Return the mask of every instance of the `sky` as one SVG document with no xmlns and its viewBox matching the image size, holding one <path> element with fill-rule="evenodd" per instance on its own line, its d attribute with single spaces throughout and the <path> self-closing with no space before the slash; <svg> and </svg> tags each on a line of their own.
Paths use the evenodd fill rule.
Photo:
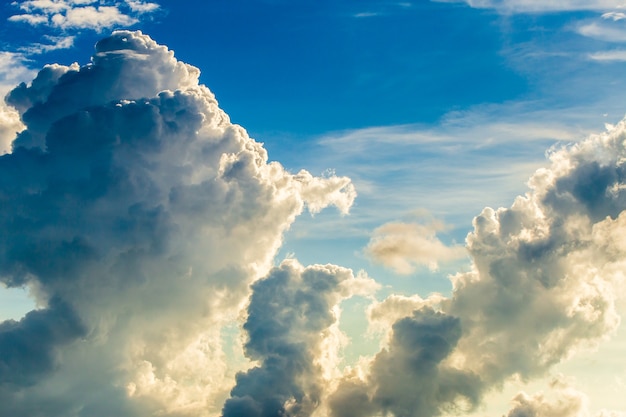
<svg viewBox="0 0 626 417">
<path fill-rule="evenodd" d="M 626 417 L 626 330 L 619 324 L 626 310 L 626 97 L 626 3 L 616 0 L 440 0 L 436 1 L 286 0 L 26 0 L 0 3 L 0 256 L 0 417 L 281 417 L 451 417 Z"/>
</svg>

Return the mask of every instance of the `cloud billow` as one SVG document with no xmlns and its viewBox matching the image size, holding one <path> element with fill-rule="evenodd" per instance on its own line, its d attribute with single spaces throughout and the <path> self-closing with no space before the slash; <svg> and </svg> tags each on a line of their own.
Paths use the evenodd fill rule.
<svg viewBox="0 0 626 417">
<path fill-rule="evenodd" d="M 230 371 L 222 348 L 221 327 L 232 321 L 247 298 L 249 284 L 268 271 L 285 231 L 308 204 L 313 213 L 333 203 L 346 213 L 356 196 L 349 179 L 335 176 L 317 178 L 304 171 L 292 175 L 276 162 L 269 163 L 266 151 L 220 109 L 212 93 L 198 82 L 199 70 L 176 60 L 172 52 L 139 32 L 119 31 L 99 42 L 90 65 L 47 65 L 30 84 L 17 86 L 7 97 L 7 103 L 17 109 L 26 128 L 12 143 L 12 152 L 0 157 L 0 229 L 0 280 L 9 287 L 30 286 L 41 308 L 28 314 L 21 322 L 3 322 L 0 326 L 0 404 L 0 416 L 35 415 L 45 411 L 47 416 L 103 415 L 141 415 L 156 411 L 175 416 L 186 410 L 197 415 L 219 409 L 228 389 Z M 51 396 L 49 386 L 66 386 L 67 392 Z M 15 350 L 17 345 L 36 348 Z"/>
<path fill-rule="evenodd" d="M 324 383 L 322 365 L 318 361 L 321 356 L 323 335 L 339 320 L 334 311 L 339 302 L 367 282 L 362 278 L 354 278 L 350 270 L 331 265 L 303 267 L 289 259 L 270 272 L 268 276 L 253 285 L 253 291 L 248 308 L 248 317 L 243 327 L 248 335 L 248 340 L 244 346 L 246 355 L 261 364 L 237 376 L 237 383 L 231 392 L 231 398 L 225 402 L 223 417 L 275 417 L 287 415 L 308 416 L 315 410 L 321 401 Z"/>
<path fill-rule="evenodd" d="M 370 308 L 370 316 L 378 323 L 393 323 L 387 345 L 373 358 L 366 376 L 346 375 L 330 398 L 331 415 L 335 417 L 349 416 L 356 408 L 362 416 L 390 413 L 395 416 L 434 416 L 449 412 L 474 411 L 484 395 L 514 377 L 524 381 L 545 376 L 552 367 L 583 349 L 593 348 L 616 329 L 620 321 L 616 308 L 616 300 L 623 295 L 623 271 L 626 252 L 626 214 L 625 157 L 626 120 L 602 134 L 593 136 L 576 144 L 551 151 L 551 166 L 537 171 L 529 180 L 530 191 L 518 197 L 510 208 L 485 209 L 474 220 L 474 230 L 467 236 L 466 245 L 472 260 L 471 271 L 453 275 L 453 292 L 450 298 L 435 295 L 427 299 L 392 296 Z M 441 326 L 432 325 L 422 330 L 408 324 L 420 319 L 429 307 L 438 312 Z M 421 339 L 438 342 L 443 347 L 435 351 L 438 355 L 429 355 Z M 444 322 L 456 324 L 444 326 Z"/>
</svg>

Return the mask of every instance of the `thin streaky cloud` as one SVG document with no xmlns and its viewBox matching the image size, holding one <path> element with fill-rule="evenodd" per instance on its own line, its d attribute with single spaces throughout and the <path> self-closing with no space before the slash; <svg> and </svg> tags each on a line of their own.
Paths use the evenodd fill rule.
<svg viewBox="0 0 626 417">
<path fill-rule="evenodd" d="M 612 20 L 603 19 L 583 24 L 582 24 L 576 29 L 577 33 L 583 36 L 602 41 L 616 43 L 621 43 L 626 42 L 626 24 L 620 20 Z"/>
<path fill-rule="evenodd" d="M 436 2 L 447 3 L 457 3 L 462 2 L 473 8 L 486 9 L 494 9 L 503 14 L 522 13 L 546 13 L 576 11 L 605 11 L 626 8 L 626 2 L 619 0 L 590 0 L 592 1 L 580 0 L 546 1 L 542 0 L 438 0 L 432 0 Z"/>
<path fill-rule="evenodd" d="M 593 53 L 588 55 L 589 59 L 596 61 L 605 62 L 610 62 L 617 61 L 619 62 L 626 61 L 626 50 L 613 50 L 609 51 L 602 51 Z"/>
</svg>

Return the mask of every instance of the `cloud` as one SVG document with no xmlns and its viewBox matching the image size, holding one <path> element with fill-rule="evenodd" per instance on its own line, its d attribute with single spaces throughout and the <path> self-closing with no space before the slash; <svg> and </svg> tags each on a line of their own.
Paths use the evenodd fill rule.
<svg viewBox="0 0 626 417">
<path fill-rule="evenodd" d="M 27 67 L 28 60 L 24 54 L 20 52 L 0 52 L 0 96 L 3 97 L 17 84 L 33 77 L 34 72 Z M 25 128 L 21 121 L 17 111 L 2 100 L 0 103 L 0 156 L 11 151 L 11 144 L 17 133 L 21 131 Z"/>
<path fill-rule="evenodd" d="M 142 13 L 146 13 L 156 11 L 161 7 L 157 3 L 149 2 L 145 2 L 137 0 L 125 0 L 126 3 L 131 10 L 135 12 Z"/>
<path fill-rule="evenodd" d="M 44 43 L 34 43 L 20 49 L 21 52 L 29 56 L 43 54 L 52 51 L 62 49 L 67 49 L 73 46 L 75 40 L 75 36 L 54 36 L 44 35 L 43 38 L 46 42 Z"/>
<path fill-rule="evenodd" d="M 579 25 L 576 32 L 584 36 L 602 41 L 616 43 L 622 43 L 626 41 L 626 27 L 622 17 L 618 14 L 603 14 L 600 19 L 596 19 Z"/>
<path fill-rule="evenodd" d="M 533 416 L 550 417 L 620 417 L 625 413 L 604 409 L 592 414 L 589 408 L 589 398 L 582 392 L 573 387 L 561 378 L 558 377 L 550 383 L 550 389 L 546 392 L 539 392 L 533 395 L 521 392 L 514 397 L 512 401 L 513 408 L 507 413 L 507 417 L 529 417 Z"/>
<path fill-rule="evenodd" d="M 356 407 L 365 415 L 391 414 L 397 416 L 436 416 L 452 410 L 471 411 L 476 409 L 485 393 L 500 386 L 511 377 L 524 381 L 544 376 L 553 366 L 584 349 L 592 348 L 610 335 L 620 324 L 615 305 L 623 279 L 626 223 L 626 177 L 625 120 L 604 133 L 572 145 L 554 149 L 550 155 L 551 165 L 536 172 L 529 181 L 530 191 L 516 199 L 510 208 L 485 209 L 474 220 L 474 230 L 467 237 L 467 248 L 472 259 L 472 270 L 454 275 L 452 296 L 446 299 L 438 295 L 424 299 L 417 297 L 389 299 L 372 307 L 370 317 L 383 324 L 395 319 L 388 343 L 372 361 L 369 372 L 364 376 L 346 375 L 330 399 L 333 417 L 345 416 Z M 520 396 L 518 400 L 522 411 L 533 400 Z"/>
<path fill-rule="evenodd" d="M 17 322 L 0 323 L 0 416 L 45 414 L 50 417 L 163 415 L 168 416 L 254 415 L 403 416 L 432 416 L 476 410 L 485 394 L 514 377 L 523 381 L 545 376 L 554 365 L 607 339 L 620 323 L 615 304 L 624 275 L 626 248 L 626 120 L 601 134 L 550 150 L 550 163 L 530 177 L 528 191 L 506 208 L 483 208 L 465 241 L 472 267 L 453 276 L 452 296 L 392 295 L 367 309 L 373 331 L 387 327 L 381 350 L 352 368 L 340 369 L 340 351 L 345 340 L 338 327 L 340 301 L 354 294 L 371 295 L 378 285 L 363 276 L 333 265 L 303 267 L 293 259 L 271 268 L 283 236 L 306 207 L 312 214 L 332 204 L 345 214 L 351 209 L 356 193 L 350 179 L 332 174 L 316 178 L 305 170 L 293 174 L 269 159 L 264 148 L 224 114 L 210 90 L 198 83 L 199 70 L 175 59 L 173 52 L 139 32 L 119 31 L 99 42 L 91 62 L 83 66 L 48 65 L 29 83 L 20 84 L 6 97 L 26 129 L 13 137 L 12 152 L 0 157 L 0 278 L 7 287 L 32 287 L 40 307 Z M 369 143 L 365 131 L 354 132 L 356 140 L 329 138 L 326 144 L 344 152 L 360 148 L 388 152 L 433 146 L 445 156 L 458 152 L 451 133 L 465 132 L 465 149 L 505 149 L 522 139 L 521 124 L 492 124 L 486 129 L 467 129 L 464 117 L 452 118 L 444 131 L 400 129 Z M 379 231 L 382 240 L 391 237 L 392 248 L 410 262 L 424 262 L 423 248 L 441 258 L 440 226 L 395 222 Z M 229 359 L 225 331 L 246 308 L 244 350 L 250 361 Z M 575 138 L 578 127 L 551 130 L 552 124 L 537 123 L 527 132 L 534 146 L 543 146 L 550 131 Z M 513 410 L 545 408 L 553 403 L 539 397 L 519 396 Z M 378 175 L 390 166 L 367 165 Z M 393 164 L 416 165 L 408 157 Z"/>
<path fill-rule="evenodd" d="M 384 126 L 328 133 L 321 137 L 306 151 L 292 157 L 292 161 L 305 167 L 312 172 L 321 172 L 328 167 L 341 167 L 342 171 L 351 178 L 359 192 L 358 204 L 353 208 L 355 215 L 340 221 L 334 218 L 301 219 L 296 228 L 302 235 L 312 239 L 328 237 L 325 230 L 337 230 L 343 236 L 355 237 L 367 243 L 375 229 L 383 224 L 396 222 L 407 215 L 407 211 L 420 208 L 444 218 L 456 228 L 449 233 L 459 241 L 464 238 L 473 217 L 486 205 L 501 205 L 511 201 L 536 169 L 546 164 L 545 151 L 557 141 L 574 142 L 584 139 L 593 129 L 605 108 L 596 110 L 569 108 L 565 116 L 562 111 L 541 110 L 542 103 L 527 102 L 493 106 L 480 106 L 464 112 L 451 112 L 434 125 L 414 125 Z"/>
<path fill-rule="evenodd" d="M 407 223 L 398 222 L 394 223 L 388 223 L 376 229 L 365 251 L 373 260 L 391 268 L 401 274 L 411 274 L 417 265 L 424 265 L 435 271 L 438 267 L 438 263 L 460 259 L 466 256 L 465 249 L 460 245 L 447 246 L 437 238 L 436 234 L 446 229 L 445 225 L 439 222 L 429 224 Z"/>
<path fill-rule="evenodd" d="M 34 26 L 43 25 L 62 30 L 89 29 L 97 31 L 117 27 L 128 27 L 138 22 L 141 15 L 157 11 L 160 7 L 157 3 L 128 0 L 124 2 L 112 2 L 108 1 L 102 2 L 88 0 L 84 1 L 68 0 L 51 1 L 47 0 L 24 0 L 15 4 L 26 14 L 17 14 L 9 17 L 9 21 L 25 23 Z"/>
<path fill-rule="evenodd" d="M 616 62 L 626 61 L 626 50 L 611 50 L 609 51 L 602 51 L 589 54 L 589 57 L 591 60 L 603 62 L 611 62 L 618 61 Z"/>
<path fill-rule="evenodd" d="M 50 371 L 56 364 L 57 348 L 62 346 L 81 336 L 84 336 L 84 330 L 79 319 L 69 306 L 59 299 L 53 298 L 46 309 L 32 311 L 18 322 L 7 320 L 0 323 L 0 350 L 3 354 L 0 358 L 0 385 L 13 384 L 19 386 L 28 386 L 34 384 L 41 375 Z"/>
<path fill-rule="evenodd" d="M 320 404 L 326 382 L 323 377 L 322 360 L 323 340 L 329 336 L 333 325 L 338 321 L 336 310 L 340 301 L 368 288 L 364 296 L 377 286 L 369 279 L 362 277 L 355 278 L 350 270 L 330 265 L 321 265 L 304 268 L 291 259 L 271 271 L 267 277 L 255 283 L 248 308 L 248 317 L 243 327 L 249 336 L 245 346 L 246 355 L 261 364 L 237 376 L 237 383 L 231 392 L 231 398 L 225 402 L 223 417 L 242 417 L 291 415 L 310 416 Z"/>
<path fill-rule="evenodd" d="M 440 414 L 442 404 L 460 403 L 461 399 L 471 405 L 477 404 L 480 397 L 480 380 L 479 376 L 446 364 L 446 360 L 454 350 L 462 334 L 461 322 L 458 318 L 436 311 L 429 307 L 423 307 L 414 311 L 411 316 L 402 318 L 393 324 L 391 341 L 388 346 L 377 355 L 371 366 L 369 378 L 366 383 L 356 378 L 347 378 L 329 399 L 333 417 L 344 417 L 351 416 L 354 409 L 360 410 L 361 417 L 383 414 L 398 416 L 431 416 Z"/>
<path fill-rule="evenodd" d="M 13 141 L 12 152 L 0 157 L 0 229 L 0 278 L 7 287 L 33 287 L 41 309 L 31 312 L 20 322 L 3 322 L 0 327 L 2 344 L 16 350 L 1 350 L 0 382 L 0 400 L 2 417 L 20 415 L 75 416 L 212 415 L 219 412 L 239 369 L 226 360 L 222 330 L 236 319 L 249 294 L 249 285 L 269 270 L 284 233 L 307 206 L 313 213 L 334 204 L 347 213 L 356 195 L 349 179 L 332 175 L 319 179 L 304 171 L 292 175 L 276 162 L 270 162 L 262 145 L 250 138 L 242 127 L 232 124 L 207 87 L 198 84 L 199 70 L 175 59 L 172 52 L 139 32 L 118 31 L 98 42 L 92 61 L 85 66 L 46 65 L 29 84 L 23 83 L 11 91 L 6 101 L 16 109 L 25 128 Z M 34 348 L 18 350 L 18 344 Z"/>
<path fill-rule="evenodd" d="M 65 14 L 54 14 L 50 19 L 52 26 L 58 27 L 63 29 L 72 28 L 80 29 L 87 28 L 100 31 L 106 28 L 117 26 L 131 26 L 138 20 L 122 13 L 117 7 L 109 6 L 103 6 L 97 7 L 87 6 L 85 7 L 68 9 Z"/>
<path fill-rule="evenodd" d="M 625 14 L 621 12 L 606 12 L 608 13 L 604 13 L 601 17 L 604 19 L 610 19 L 614 21 L 618 21 L 621 20 L 626 19 L 626 14 Z"/>
<path fill-rule="evenodd" d="M 502 13 L 540 13 L 570 11 L 604 11 L 618 9 L 622 8 L 624 4 L 619 0 L 594 0 L 590 1 L 580 0 L 568 0 L 551 2 L 539 0 L 506 0 L 502 1 L 494 0 L 462 0 L 472 8 L 489 9 L 495 9 Z M 459 0 L 434 0 L 440 2 L 459 2 Z"/>
</svg>

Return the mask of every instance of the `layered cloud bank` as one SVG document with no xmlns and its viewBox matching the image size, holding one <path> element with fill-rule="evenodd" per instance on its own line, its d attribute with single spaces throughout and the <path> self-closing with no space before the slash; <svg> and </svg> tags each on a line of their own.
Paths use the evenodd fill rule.
<svg viewBox="0 0 626 417">
<path fill-rule="evenodd" d="M 303 266 L 293 259 L 271 268 L 285 232 L 305 208 L 314 213 L 332 204 L 346 214 L 357 196 L 348 178 L 334 176 L 318 178 L 305 171 L 293 175 L 276 162 L 268 162 L 266 151 L 220 109 L 212 93 L 198 82 L 199 70 L 175 59 L 173 53 L 141 33 L 121 31 L 99 42 L 90 65 L 47 65 L 29 85 L 16 86 L 6 98 L 25 128 L 12 141 L 11 152 L 0 157 L 0 280 L 9 287 L 29 287 L 40 307 L 19 320 L 0 322 L 0 417 L 31 416 L 234 416 L 424 417 L 475 410 L 486 393 L 513 377 L 527 380 L 544 375 L 557 363 L 609 336 L 619 323 L 614 301 L 623 293 L 626 264 L 626 122 L 575 145 L 551 151 L 551 165 L 531 176 L 528 193 L 517 198 L 510 208 L 484 209 L 475 219 L 464 250 L 446 247 L 435 235 L 442 227 L 392 223 L 376 231 L 369 247 L 370 255 L 403 273 L 418 265 L 470 256 L 472 268 L 454 276 L 452 296 L 393 296 L 373 303 L 368 312 L 372 325 L 387 330 L 380 353 L 352 368 L 340 367 L 341 347 L 348 342 L 339 329 L 341 301 L 356 294 L 370 296 L 378 289 L 374 280 L 335 265 Z M 540 396 L 518 395 L 509 416 L 533 415 L 547 409 L 554 415 L 582 415 L 587 406 L 581 402 L 564 410 Z M 237 353 L 226 329 L 239 320 L 245 337 Z M 560 396 L 581 400 L 584 395 L 563 389 Z"/>
</svg>

